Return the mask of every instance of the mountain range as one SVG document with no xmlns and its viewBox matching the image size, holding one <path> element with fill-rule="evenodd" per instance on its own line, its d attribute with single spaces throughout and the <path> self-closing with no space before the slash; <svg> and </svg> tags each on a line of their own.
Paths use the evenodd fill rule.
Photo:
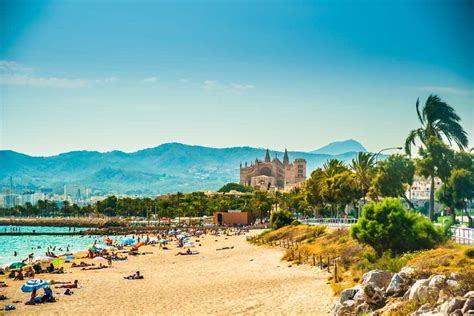
<svg viewBox="0 0 474 316">
<path fill-rule="evenodd" d="M 46 157 L 35 157 L 9 150 L 0 150 L 0 181 L 5 185 L 11 176 L 15 186 L 21 189 L 46 187 L 55 189 L 61 194 L 64 184 L 76 184 L 91 188 L 100 193 L 112 192 L 117 193 L 151 195 L 175 192 L 187 192 L 199 190 L 216 190 L 226 183 L 239 181 L 239 163 L 252 162 L 257 158 L 263 159 L 266 149 L 250 147 L 213 148 L 201 146 L 195 146 L 178 143 L 166 143 L 153 148 L 145 149 L 130 153 L 119 151 L 104 152 L 90 151 L 74 151 Z M 307 159 L 307 174 L 327 160 L 333 158 L 350 161 L 358 151 L 367 151 L 359 142 L 350 140 L 330 144 L 311 152 L 289 151 L 290 161 L 297 158 Z M 272 157 L 276 155 L 282 159 L 284 153 L 270 150 Z"/>
</svg>

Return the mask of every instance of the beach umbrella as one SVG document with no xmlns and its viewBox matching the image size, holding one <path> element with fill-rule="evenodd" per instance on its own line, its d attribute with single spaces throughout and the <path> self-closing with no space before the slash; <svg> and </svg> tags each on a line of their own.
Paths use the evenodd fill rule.
<svg viewBox="0 0 474 316">
<path fill-rule="evenodd" d="M 64 260 L 59 258 L 56 259 L 51 262 L 53 265 L 58 265 L 64 263 Z"/>
<path fill-rule="evenodd" d="M 50 261 L 54 259 L 55 259 L 55 258 L 48 256 L 44 256 L 46 257 L 42 257 L 37 260 L 44 261 Z"/>
<path fill-rule="evenodd" d="M 38 289 L 49 286 L 49 282 L 39 279 L 32 279 L 34 280 L 29 280 L 22 286 L 21 290 L 24 292 L 31 292 L 35 289 Z"/>
<path fill-rule="evenodd" d="M 96 257 L 95 257 L 91 260 L 97 260 L 95 261 L 104 260 L 105 262 L 106 259 L 102 257 L 98 256 Z"/>
<path fill-rule="evenodd" d="M 136 243 L 136 240 L 132 238 L 126 238 L 122 240 L 122 243 L 125 245 L 131 245 Z"/>
<path fill-rule="evenodd" d="M 16 263 L 12 263 L 9 267 L 11 269 L 18 269 L 23 267 L 27 265 L 21 262 L 14 262 Z"/>
<path fill-rule="evenodd" d="M 72 260 L 76 258 L 75 257 L 71 255 L 67 255 L 63 257 L 65 258 L 64 259 L 68 260 Z"/>
</svg>

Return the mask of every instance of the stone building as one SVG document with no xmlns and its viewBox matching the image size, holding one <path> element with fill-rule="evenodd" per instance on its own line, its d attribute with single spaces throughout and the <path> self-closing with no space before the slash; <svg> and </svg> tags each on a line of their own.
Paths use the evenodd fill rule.
<svg viewBox="0 0 474 316">
<path fill-rule="evenodd" d="M 240 184 L 247 185 L 264 190 L 274 189 L 288 191 L 298 186 L 302 186 L 306 179 L 306 160 L 301 158 L 296 159 L 290 164 L 287 150 L 285 149 L 283 160 L 283 162 L 281 162 L 276 155 L 271 161 L 269 150 L 267 149 L 264 161 L 256 159 L 255 163 L 251 163 L 250 167 L 246 162 L 244 166 L 240 165 Z"/>
</svg>

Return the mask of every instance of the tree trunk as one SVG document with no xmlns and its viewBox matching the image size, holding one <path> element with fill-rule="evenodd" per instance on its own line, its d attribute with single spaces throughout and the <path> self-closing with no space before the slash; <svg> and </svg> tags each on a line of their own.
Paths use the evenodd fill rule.
<svg viewBox="0 0 474 316">
<path fill-rule="evenodd" d="M 468 209 L 468 203 L 466 203 L 466 208 L 464 209 L 465 213 L 468 218 L 468 227 L 470 228 L 474 228 L 474 225 L 472 216 L 469 214 Z"/>
<path fill-rule="evenodd" d="M 430 194 L 429 211 L 429 218 L 432 223 L 434 219 L 434 189 L 435 182 L 434 175 L 432 175 L 431 178 Z"/>
<path fill-rule="evenodd" d="M 403 196 L 402 196 L 405 201 L 409 206 L 410 209 L 415 210 L 414 204 L 411 201 L 404 193 Z"/>
</svg>

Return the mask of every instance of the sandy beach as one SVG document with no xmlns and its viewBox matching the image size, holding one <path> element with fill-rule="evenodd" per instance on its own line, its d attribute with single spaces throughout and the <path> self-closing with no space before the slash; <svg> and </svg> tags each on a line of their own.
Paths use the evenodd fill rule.
<svg viewBox="0 0 474 316">
<path fill-rule="evenodd" d="M 153 254 L 131 257 L 125 262 L 114 262 L 112 268 L 94 271 L 84 271 L 68 268 L 66 274 L 60 275 L 41 274 L 38 278 L 66 281 L 79 280 L 80 289 L 75 289 L 72 296 L 56 295 L 58 302 L 27 307 L 24 303 L 29 297 L 28 293 L 22 293 L 20 288 L 24 281 L 16 281 L 6 280 L 9 287 L 0 289 L 0 293 L 7 296 L 8 300 L 0 302 L 2 306 L 16 300 L 23 301 L 16 304 L 16 311 L 4 312 L 0 313 L 50 315 L 76 314 L 117 315 L 142 315 L 171 314 L 175 315 L 204 314 L 228 315 L 233 314 L 270 314 L 286 315 L 290 314 L 323 315 L 328 314 L 334 300 L 330 287 L 326 284 L 328 274 L 306 266 L 290 266 L 287 262 L 281 261 L 282 250 L 255 246 L 246 242 L 245 236 L 218 237 L 208 235 L 200 239 L 201 246 L 194 247 L 201 254 L 190 256 L 174 256 L 179 251 L 172 245 L 170 250 L 163 250 L 158 247 L 148 246 L 140 248 L 140 252 L 153 252 Z M 122 278 L 138 270 L 144 275 L 145 280 L 126 280 Z M 234 246 L 233 249 L 216 251 L 217 248 Z"/>
</svg>

